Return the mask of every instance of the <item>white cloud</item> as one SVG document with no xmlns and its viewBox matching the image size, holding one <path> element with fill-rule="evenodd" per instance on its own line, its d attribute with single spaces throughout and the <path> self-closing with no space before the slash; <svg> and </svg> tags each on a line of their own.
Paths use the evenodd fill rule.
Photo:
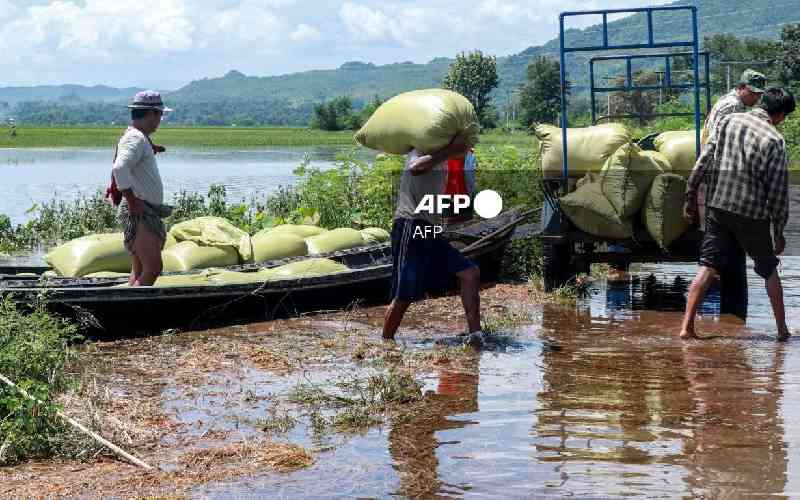
<svg viewBox="0 0 800 500">
<path fill-rule="evenodd" d="M 322 33 L 316 28 L 307 24 L 301 23 L 297 27 L 289 36 L 293 41 L 300 43 L 309 43 L 319 41 L 322 37 Z"/>
<path fill-rule="evenodd" d="M 254 0 L 250 1 L 246 0 L 234 7 L 221 11 L 212 17 L 210 29 L 205 35 L 221 35 L 224 40 L 239 39 L 249 43 L 263 43 L 262 48 L 268 48 L 286 32 L 287 26 L 286 22 L 270 9 L 264 6 L 264 2 Z"/>
<path fill-rule="evenodd" d="M 520 15 L 518 8 L 518 2 L 516 2 L 505 0 L 482 0 L 479 5 L 477 11 L 480 17 L 493 18 L 497 18 L 508 21 L 513 20 L 516 16 Z"/>
<path fill-rule="evenodd" d="M 49 0 L 0 0 L 0 60 L 4 79 L 0 85 L 59 83 L 103 83 L 113 85 L 145 85 L 163 88 L 174 87 L 200 77 L 224 74 L 230 68 L 254 75 L 277 74 L 309 69 L 334 67 L 348 60 L 363 60 L 383 64 L 409 60 L 421 62 L 475 48 L 502 57 L 556 37 L 559 11 L 595 8 L 616 8 L 652 4 L 652 0 L 239 0 Z"/>
<path fill-rule="evenodd" d="M 16 16 L 18 11 L 18 7 L 13 4 L 10 0 L 0 0 L 0 22 L 8 19 L 12 19 Z"/>
<path fill-rule="evenodd" d="M 386 40 L 392 38 L 392 34 L 389 24 L 389 19 L 381 10 L 372 8 L 359 4 L 349 2 L 345 2 L 341 7 L 340 12 L 340 16 L 348 32 L 357 39 L 372 41 Z"/>
</svg>

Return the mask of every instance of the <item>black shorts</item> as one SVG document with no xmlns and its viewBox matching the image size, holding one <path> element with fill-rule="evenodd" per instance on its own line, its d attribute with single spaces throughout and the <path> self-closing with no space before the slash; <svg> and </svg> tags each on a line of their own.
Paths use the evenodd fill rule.
<svg viewBox="0 0 800 500">
<path fill-rule="evenodd" d="M 730 260 L 737 252 L 736 245 L 740 246 L 753 260 L 755 264 L 755 272 L 765 280 L 770 277 L 780 262 L 774 253 L 772 236 L 770 232 L 770 221 L 753 219 L 715 208 L 711 207 L 706 209 L 705 231 L 700 250 L 700 265 L 712 268 L 719 273 L 728 265 Z"/>
<path fill-rule="evenodd" d="M 423 298 L 426 292 L 445 283 L 456 274 L 476 265 L 448 243 L 441 235 L 434 237 L 430 229 L 433 225 L 427 221 L 398 218 L 394 220 L 391 236 L 392 253 L 393 257 L 392 298 L 407 302 L 413 302 Z"/>
</svg>

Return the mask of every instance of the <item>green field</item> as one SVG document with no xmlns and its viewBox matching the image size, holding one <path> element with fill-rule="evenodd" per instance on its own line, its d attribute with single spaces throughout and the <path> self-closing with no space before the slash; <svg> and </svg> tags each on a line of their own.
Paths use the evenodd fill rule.
<svg viewBox="0 0 800 500">
<path fill-rule="evenodd" d="M 300 128 L 249 128 L 227 127 L 163 127 L 154 136 L 155 141 L 168 147 L 231 148 L 254 148 L 278 146 L 318 146 L 322 145 L 345 146 L 355 145 L 352 131 L 330 132 Z M 30 127 L 20 126 L 17 130 L 17 137 L 10 137 L 8 128 L 0 128 L 0 148 L 101 147 L 113 147 L 124 129 L 120 127 Z M 481 143 L 494 145 L 511 144 L 522 146 L 532 145 L 531 136 L 524 134 L 503 134 L 495 132 L 481 136 Z"/>
</svg>

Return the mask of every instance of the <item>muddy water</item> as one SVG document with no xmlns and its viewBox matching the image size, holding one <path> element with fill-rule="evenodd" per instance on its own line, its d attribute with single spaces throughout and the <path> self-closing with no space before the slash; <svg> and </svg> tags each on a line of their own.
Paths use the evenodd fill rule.
<svg viewBox="0 0 800 500">
<path fill-rule="evenodd" d="M 742 497 L 747 495 L 789 497 L 800 494 L 800 451 L 799 340 L 776 344 L 768 303 L 755 276 L 751 276 L 750 318 L 746 325 L 731 317 L 719 317 L 718 291 L 712 290 L 698 326 L 706 340 L 685 343 L 675 339 L 687 281 L 693 267 L 665 266 L 640 269 L 629 283 L 596 282 L 592 295 L 575 306 L 548 304 L 530 307 L 531 321 L 493 336 L 487 349 L 456 371 L 446 366 L 428 373 L 423 382 L 433 402 L 428 411 L 357 434 L 319 438 L 303 420 L 285 437 L 317 451 L 317 462 L 311 468 L 287 475 L 272 473 L 195 488 L 192 495 L 203 498 L 264 497 L 304 498 L 418 496 L 527 498 L 545 496 Z M 799 272 L 786 273 L 790 328 L 800 331 L 798 280 Z M 261 396 L 281 392 L 305 375 L 256 380 Z M 202 430 L 218 419 L 210 405 L 198 403 L 202 411 L 187 416 Z M 238 413 L 246 417 L 223 425 L 244 428 L 263 411 L 264 404 L 252 403 L 251 409 Z M 408 347 L 432 350 L 433 342 L 418 331 L 403 339 Z M 335 376 L 310 370 L 318 381 Z"/>
</svg>

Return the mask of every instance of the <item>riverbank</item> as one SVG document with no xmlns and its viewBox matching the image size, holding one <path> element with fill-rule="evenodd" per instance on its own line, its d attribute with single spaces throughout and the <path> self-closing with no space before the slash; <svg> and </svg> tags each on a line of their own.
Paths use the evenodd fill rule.
<svg viewBox="0 0 800 500">
<path fill-rule="evenodd" d="M 418 418 L 431 418 L 443 411 L 443 401 L 425 393 L 426 381 L 443 369 L 476 378 L 479 355 L 456 337 L 467 326 L 461 321 L 442 321 L 461 304 L 457 295 L 419 303 L 408 314 L 399 344 L 383 343 L 379 337 L 384 307 L 360 309 L 212 330 L 85 345 L 81 354 L 85 391 L 62 401 L 67 412 L 158 469 L 147 473 L 104 452 L 82 460 L 37 461 L 0 469 L 0 496 L 112 496 L 190 495 L 200 487 L 222 485 L 255 476 L 274 478 L 277 482 L 290 481 L 307 469 L 321 471 L 328 481 L 332 471 L 344 467 L 343 459 L 363 438 L 388 431 L 394 434 L 416 426 L 416 432 L 398 437 L 396 459 L 407 461 L 410 467 L 397 487 L 400 494 L 412 496 L 433 494 L 441 485 L 434 471 L 417 470 L 429 456 L 415 453 L 416 441 L 433 428 L 414 424 Z M 531 318 L 526 307 L 541 303 L 541 295 L 524 285 L 495 285 L 484 290 L 483 301 L 488 329 L 508 330 Z M 361 485 L 354 476 L 347 485 L 335 481 L 327 485 L 311 480 L 310 488 L 326 488 L 328 495 L 343 492 L 330 487 L 387 494 L 380 482 Z M 359 462 L 377 458 L 376 450 L 365 451 Z M 451 341 L 442 346 L 433 345 L 436 339 Z M 404 344 L 410 338 L 426 346 Z"/>
<path fill-rule="evenodd" d="M 352 131 L 329 132 L 304 128 L 270 127 L 253 128 L 237 127 L 172 127 L 165 125 L 153 137 L 155 142 L 163 144 L 168 147 L 203 148 L 259 148 L 279 146 L 356 146 Z M 7 128 L 0 127 L 0 148 L 87 148 L 114 147 L 124 127 L 27 127 L 23 125 L 18 127 L 16 137 L 11 137 Z M 510 144 L 526 147 L 534 147 L 534 137 L 523 133 L 507 134 L 497 132 L 492 132 L 481 136 L 481 143 L 486 144 Z"/>
</svg>

